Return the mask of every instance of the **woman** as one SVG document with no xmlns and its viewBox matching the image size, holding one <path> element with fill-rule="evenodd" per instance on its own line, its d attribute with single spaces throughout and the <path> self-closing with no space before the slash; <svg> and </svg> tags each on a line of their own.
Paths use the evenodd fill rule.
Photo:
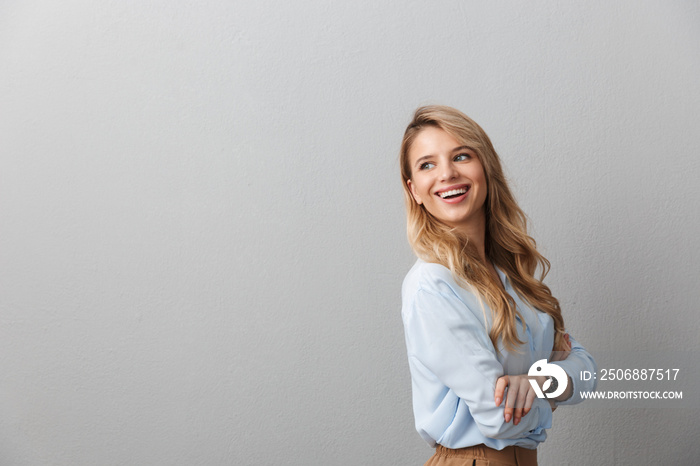
<svg viewBox="0 0 700 466">
<path fill-rule="evenodd" d="M 400 163 L 408 215 L 408 239 L 418 259 L 405 278 L 402 289 L 402 312 L 412 381 L 414 413 L 418 432 L 437 452 L 425 465 L 471 465 L 487 459 L 493 464 L 537 465 L 536 450 L 552 424 L 552 413 L 558 404 L 573 404 L 581 401 L 580 391 L 595 390 L 595 382 L 578 379 L 581 370 L 596 371 L 595 362 L 588 352 L 566 333 L 559 303 L 542 281 L 550 264 L 536 249 L 534 240 L 527 234 L 525 215 L 516 203 L 503 174 L 500 161 L 486 133 L 469 117 L 450 107 L 430 106 L 419 108 L 407 128 L 401 146 Z M 544 376 L 528 377 L 528 371 L 542 370 Z M 546 377 L 558 373 L 561 377 Z"/>
</svg>

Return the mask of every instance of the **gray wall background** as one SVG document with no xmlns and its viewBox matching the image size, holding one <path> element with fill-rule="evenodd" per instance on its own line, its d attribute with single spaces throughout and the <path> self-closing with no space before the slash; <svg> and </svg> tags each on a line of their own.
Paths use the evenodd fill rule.
<svg viewBox="0 0 700 466">
<path fill-rule="evenodd" d="M 406 241 L 397 152 L 403 130 L 418 104 L 439 103 L 455 106 L 479 121 L 493 139 L 541 248 L 554 267 L 547 281 L 562 303 L 569 330 L 596 355 L 623 350 L 698 349 L 700 186 L 698 111 L 700 107 L 700 7 L 696 1 L 389 1 L 385 2 L 257 1 L 76 1 L 0 1 L 0 353 L 0 464 L 5 465 L 352 465 L 421 464 L 432 454 L 414 430 L 400 310 L 400 284 L 414 259 Z M 584 465 L 602 457 L 607 464 L 693 464 L 699 453 L 696 409 L 602 409 L 591 403 L 557 410 L 549 440 L 539 448 L 541 465 Z"/>
</svg>

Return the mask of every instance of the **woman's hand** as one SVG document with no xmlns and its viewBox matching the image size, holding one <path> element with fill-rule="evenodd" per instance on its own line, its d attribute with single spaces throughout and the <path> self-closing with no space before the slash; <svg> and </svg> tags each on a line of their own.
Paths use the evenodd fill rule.
<svg viewBox="0 0 700 466">
<path fill-rule="evenodd" d="M 506 423 L 513 419 L 513 424 L 517 425 L 522 417 L 530 412 L 536 394 L 529 381 L 530 377 L 526 374 L 520 375 L 506 375 L 499 378 L 496 383 L 495 398 L 496 405 L 500 406 L 503 399 L 506 387 L 508 387 L 505 403 L 504 414 L 504 419 Z M 538 385 L 542 386 L 547 377 L 536 377 Z M 556 407 L 551 403 L 552 411 Z"/>
<path fill-rule="evenodd" d="M 531 377 L 526 374 L 520 375 L 508 375 L 500 377 L 496 382 L 495 397 L 496 406 L 500 406 L 503 400 L 506 387 L 508 388 L 504 410 L 504 418 L 506 423 L 513 419 L 514 425 L 517 425 L 522 417 L 530 411 L 536 395 L 529 381 Z M 553 351 L 550 357 L 550 361 L 561 361 L 566 359 L 569 355 L 571 351 L 571 344 L 568 332 L 564 336 L 565 348 L 561 351 Z M 547 378 L 543 376 L 534 377 L 540 387 L 543 386 Z M 553 412 L 557 408 L 553 400 L 547 399 Z M 566 393 L 559 398 L 566 399 L 571 395 Z M 570 391 L 570 386 L 566 388 Z"/>
</svg>

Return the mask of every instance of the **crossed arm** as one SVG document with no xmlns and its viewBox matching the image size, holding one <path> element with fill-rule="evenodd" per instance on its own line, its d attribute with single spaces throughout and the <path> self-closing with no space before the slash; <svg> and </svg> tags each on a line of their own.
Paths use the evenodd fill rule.
<svg viewBox="0 0 700 466">
<path fill-rule="evenodd" d="M 495 395 L 495 402 L 497 406 L 501 406 L 505 394 L 504 419 L 506 423 L 512 420 L 514 425 L 518 425 L 522 417 L 528 414 L 536 397 L 536 394 L 529 381 L 531 377 L 526 374 L 520 375 L 505 375 L 499 378 L 496 383 Z M 571 397 L 573 390 L 573 383 L 570 379 L 566 390 L 559 397 L 552 399 L 547 399 L 553 412 L 556 408 L 555 401 L 563 401 Z M 556 351 L 551 354 L 550 361 L 561 361 L 566 359 L 570 353 L 571 349 L 571 345 L 568 333 L 564 337 L 569 348 L 564 351 Z M 548 377 L 538 376 L 534 377 L 541 388 Z M 507 386 L 508 390 L 506 395 L 505 391 Z"/>
</svg>

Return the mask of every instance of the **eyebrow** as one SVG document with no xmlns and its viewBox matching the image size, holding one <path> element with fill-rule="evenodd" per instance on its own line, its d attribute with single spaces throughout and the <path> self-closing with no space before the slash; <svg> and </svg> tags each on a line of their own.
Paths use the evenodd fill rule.
<svg viewBox="0 0 700 466">
<path fill-rule="evenodd" d="M 423 160 L 428 159 L 435 156 L 433 154 L 429 154 L 424 156 L 423 156 L 418 159 L 417 160 L 414 165 L 414 167 L 419 167 Z M 460 146 L 451 150 L 452 153 L 458 152 L 464 150 L 468 150 L 473 151 L 475 150 L 468 146 Z"/>
</svg>

